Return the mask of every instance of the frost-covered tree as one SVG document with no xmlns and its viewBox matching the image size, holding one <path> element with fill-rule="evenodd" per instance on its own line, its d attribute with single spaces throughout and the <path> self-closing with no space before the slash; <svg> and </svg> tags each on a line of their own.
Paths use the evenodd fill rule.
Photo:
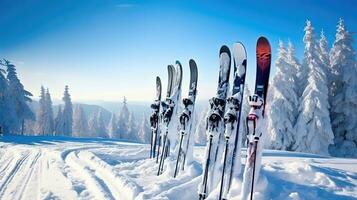
<svg viewBox="0 0 357 200">
<path fill-rule="evenodd" d="M 103 117 L 103 115 L 102 111 L 99 111 L 97 117 L 97 135 L 100 137 L 104 138 L 108 138 L 108 136 L 106 128 Z"/>
<path fill-rule="evenodd" d="M 93 113 L 89 116 L 88 125 L 88 130 L 89 130 L 87 135 L 85 136 L 92 137 L 97 137 L 96 133 L 96 129 L 97 125 L 96 126 L 97 121 L 96 119 L 96 115 L 97 114 Z"/>
<path fill-rule="evenodd" d="M 290 64 L 287 55 L 287 51 L 282 41 L 280 41 L 279 44 L 277 56 L 275 63 L 276 72 L 269 90 L 270 90 L 268 100 L 267 107 L 268 113 L 268 129 L 270 133 L 271 141 L 271 147 L 274 149 L 287 150 L 291 150 L 294 143 L 294 134 L 295 136 L 294 124 L 297 113 L 298 99 L 295 86 L 296 82 L 296 71 L 294 66 Z"/>
<path fill-rule="evenodd" d="M 129 118 L 130 114 L 129 110 L 127 106 L 127 101 L 125 97 L 124 96 L 123 105 L 123 106 L 121 110 L 119 115 L 117 124 L 118 126 L 117 132 L 118 138 L 124 138 L 129 139 L 125 137 L 129 136 L 128 135 L 129 129 Z"/>
<path fill-rule="evenodd" d="M 304 54 L 303 62 L 299 70 L 297 75 L 298 81 L 297 93 L 299 97 L 301 97 L 308 83 L 308 77 L 310 72 L 310 68 L 309 66 L 311 59 L 319 59 L 318 55 L 314 55 L 317 57 L 311 58 L 310 52 L 311 53 L 314 48 L 313 52 L 317 51 L 316 54 L 318 54 L 318 50 L 317 41 L 314 29 L 311 24 L 312 23 L 308 20 L 307 19 L 306 25 L 304 29 L 305 35 L 304 33 L 303 42 L 305 43 Z"/>
<path fill-rule="evenodd" d="M 329 53 L 329 49 L 327 40 L 323 30 L 322 30 L 320 35 L 319 46 L 319 57 L 321 61 L 321 63 L 327 78 L 328 81 L 329 79 L 329 75 L 331 72 L 330 66 Z"/>
<path fill-rule="evenodd" d="M 296 73 L 294 87 L 296 91 L 298 97 L 300 97 L 302 94 L 304 88 L 303 87 L 302 88 L 300 83 L 302 78 L 301 78 L 303 73 L 301 72 L 306 70 L 306 66 L 303 70 L 302 66 L 296 56 L 295 48 L 291 41 L 288 42 L 287 55 L 287 60 L 289 64 L 290 65 L 294 68 L 291 69 L 294 70 Z M 296 118 L 294 122 L 295 124 L 296 120 Z"/>
<path fill-rule="evenodd" d="M 34 120 L 35 118 L 34 114 L 30 108 L 29 107 L 28 102 L 32 102 L 31 98 L 32 94 L 24 89 L 24 87 L 18 78 L 16 70 L 15 65 L 11 64 L 9 61 L 4 59 L 3 63 L 1 64 L 5 64 L 7 68 L 7 73 L 8 87 L 9 97 L 11 98 L 11 102 L 10 106 L 12 106 L 14 111 L 12 123 L 10 127 L 9 127 L 11 132 L 16 133 L 18 133 L 21 129 L 21 133 L 23 134 L 24 126 L 24 122 L 27 118 L 28 119 Z M 7 116 L 10 117 L 11 115 Z"/>
<path fill-rule="evenodd" d="M 139 140 L 138 133 L 138 126 L 135 116 L 133 112 L 128 112 L 130 113 L 129 115 L 128 126 L 127 130 L 128 128 L 127 136 L 126 138 L 130 140 L 135 141 Z"/>
<path fill-rule="evenodd" d="M 43 124 L 44 129 L 44 133 L 47 135 L 53 135 L 54 129 L 54 120 L 53 115 L 52 102 L 51 97 L 49 91 L 49 89 L 47 89 L 45 95 L 45 107 L 44 126 Z"/>
<path fill-rule="evenodd" d="M 143 116 L 142 120 L 138 134 L 138 138 L 140 142 L 145 143 L 150 143 L 152 132 L 151 134 L 151 129 L 150 125 L 149 120 L 145 115 L 144 113 Z"/>
<path fill-rule="evenodd" d="M 88 123 L 86 115 L 83 109 L 80 105 L 76 105 L 78 106 L 75 106 L 73 116 L 73 136 L 78 137 L 82 137 L 88 134 L 89 129 L 88 128 Z"/>
<path fill-rule="evenodd" d="M 8 82 L 6 78 L 5 77 L 5 70 L 1 68 L 2 66 L 1 64 L 0 66 L 0 126 L 4 134 L 5 133 L 9 133 L 10 125 L 12 120 L 15 116 L 14 115 L 15 113 L 13 107 L 11 104 L 8 87 Z"/>
<path fill-rule="evenodd" d="M 64 103 L 64 107 L 62 113 L 63 130 L 63 134 L 67 136 L 71 136 L 72 134 L 73 115 L 72 104 L 69 92 L 69 89 L 67 85 L 66 84 L 63 99 Z"/>
<path fill-rule="evenodd" d="M 319 56 L 319 48 L 315 33 L 310 21 L 308 21 L 305 29 L 304 44 L 305 42 L 304 59 L 304 66 L 309 69 L 307 84 L 308 84 L 304 90 L 301 100 L 301 104 L 299 108 L 299 114 L 296 126 L 296 142 L 294 145 L 293 150 L 328 155 L 328 146 L 333 143 L 333 135 L 330 122 L 329 113 L 328 91 L 326 75 L 323 69 Z"/>
<path fill-rule="evenodd" d="M 24 135 L 37 135 L 36 126 L 36 121 L 32 120 L 25 120 L 24 131 Z"/>
<path fill-rule="evenodd" d="M 352 35 L 346 28 L 342 19 L 340 19 L 337 26 L 336 37 L 330 53 L 330 63 L 332 72 L 330 86 L 329 84 L 330 92 L 330 97 L 331 107 L 330 114 L 332 123 L 332 127 L 335 137 L 335 147 L 332 147 L 331 151 L 333 155 L 348 156 L 353 156 L 357 157 L 357 125 L 356 121 L 357 117 L 357 77 L 356 54 L 353 45 L 353 40 Z"/>
<path fill-rule="evenodd" d="M 109 138 L 117 138 L 117 134 L 116 136 L 117 130 L 117 124 L 116 115 L 113 113 L 112 112 L 110 120 L 108 124 L 107 130 Z"/>
<path fill-rule="evenodd" d="M 46 122 L 46 96 L 45 89 L 42 85 L 41 88 L 40 93 L 39 106 L 37 113 L 37 130 L 36 132 L 40 135 L 44 135 L 46 134 L 45 130 Z"/>
<path fill-rule="evenodd" d="M 61 105 L 59 105 L 57 113 L 55 120 L 55 135 L 59 136 L 62 135 L 63 135 L 63 126 L 62 109 Z"/>
<path fill-rule="evenodd" d="M 91 134 L 92 137 L 100 137 L 107 138 L 108 136 L 107 134 L 105 125 L 103 120 L 102 111 L 99 110 L 97 113 L 97 114 L 92 115 L 89 122 L 89 127 Z"/>
</svg>

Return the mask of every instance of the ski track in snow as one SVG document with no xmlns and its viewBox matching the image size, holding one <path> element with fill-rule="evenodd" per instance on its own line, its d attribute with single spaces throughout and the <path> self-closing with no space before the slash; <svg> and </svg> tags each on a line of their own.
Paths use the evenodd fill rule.
<svg viewBox="0 0 357 200">
<path fill-rule="evenodd" d="M 184 172 L 180 171 L 176 179 L 172 178 L 175 160 L 167 159 L 162 176 L 156 176 L 158 166 L 153 159 L 148 159 L 150 146 L 146 145 L 107 139 L 87 139 L 52 137 L 35 137 L 5 136 L 0 138 L 0 199 L 41 199 L 45 200 L 56 199 L 109 199 L 197 199 L 197 187 L 201 180 L 202 169 L 201 164 L 204 158 L 204 147 L 195 147 L 194 152 L 195 161 L 191 167 L 186 168 Z M 254 196 L 255 200 L 276 199 L 290 199 L 294 200 L 305 199 L 357 199 L 357 159 L 334 158 L 302 153 L 266 150 L 263 154 L 262 167 L 256 191 Z M 240 199 L 239 195 L 241 186 L 242 173 L 233 182 L 232 199 Z M 217 187 L 207 199 L 217 199 L 218 191 Z M 245 151 L 242 151 L 242 163 L 245 163 Z"/>
</svg>

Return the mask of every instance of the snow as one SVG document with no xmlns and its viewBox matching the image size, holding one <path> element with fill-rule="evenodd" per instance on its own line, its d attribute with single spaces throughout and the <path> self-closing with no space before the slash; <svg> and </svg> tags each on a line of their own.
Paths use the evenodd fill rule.
<svg viewBox="0 0 357 200">
<path fill-rule="evenodd" d="M 172 170 L 165 168 L 162 176 L 156 176 L 158 166 L 153 159 L 148 159 L 151 145 L 108 139 L 102 139 L 58 137 L 12 136 L 2 136 L 0 140 L 0 199 L 142 199 L 198 199 L 197 186 L 201 183 L 202 164 L 204 157 L 204 146 L 194 146 L 194 162 L 174 179 Z M 255 196 L 255 200 L 272 199 L 357 199 L 357 159 L 337 158 L 304 153 L 269 150 L 264 150 L 262 160 L 262 166 Z M 242 172 L 233 183 L 232 188 L 233 199 L 239 199 L 239 195 L 242 177 Z M 207 199 L 216 199 L 219 192 L 219 187 Z M 242 162 L 244 165 L 246 154 L 244 148 L 242 154 Z"/>
</svg>

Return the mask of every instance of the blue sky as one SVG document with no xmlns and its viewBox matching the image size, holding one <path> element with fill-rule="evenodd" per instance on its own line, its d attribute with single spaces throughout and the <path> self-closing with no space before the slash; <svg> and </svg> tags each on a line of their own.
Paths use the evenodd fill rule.
<svg viewBox="0 0 357 200">
<path fill-rule="evenodd" d="M 323 27 L 330 45 L 333 41 L 337 22 L 340 17 L 344 18 L 347 27 L 352 33 L 357 31 L 356 3 L 352 1 L 300 1 L 296 0 L 290 1 L 277 0 L 269 1 L 125 1 L 103 0 L 70 0 L 54 1 L 34 0 L 30 1 L 2 0 L 0 4 L 0 56 L 9 59 L 16 64 L 20 77 L 26 88 L 38 97 L 41 84 L 49 88 L 54 99 L 61 99 L 64 85 L 68 84 L 74 101 L 90 101 L 95 100 L 120 101 L 124 95 L 131 101 L 152 101 L 154 97 L 154 87 L 156 74 L 162 78 L 165 91 L 167 78 L 166 66 L 178 60 L 184 65 L 183 97 L 186 95 L 188 80 L 188 60 L 193 57 L 199 66 L 198 99 L 207 99 L 215 94 L 218 76 L 218 53 L 220 46 L 224 44 L 231 46 L 233 42 L 240 41 L 245 44 L 248 54 L 248 84 L 253 87 L 255 72 L 255 51 L 256 39 L 263 34 L 268 38 L 272 46 L 274 59 L 279 38 L 285 41 L 291 40 L 295 45 L 300 59 L 303 51 L 302 37 L 306 19 L 310 19 L 318 34 Z"/>
</svg>

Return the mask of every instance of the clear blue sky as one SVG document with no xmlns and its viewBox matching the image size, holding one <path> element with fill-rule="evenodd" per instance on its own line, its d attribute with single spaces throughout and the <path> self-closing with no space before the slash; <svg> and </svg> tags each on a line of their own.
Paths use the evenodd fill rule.
<svg viewBox="0 0 357 200">
<path fill-rule="evenodd" d="M 245 44 L 248 54 L 248 83 L 253 87 L 255 71 L 255 51 L 256 39 L 261 35 L 265 35 L 271 42 L 274 59 L 279 38 L 285 41 L 289 39 L 296 45 L 299 58 L 303 51 L 302 37 L 306 19 L 310 19 L 318 34 L 323 27 L 327 35 L 330 45 L 333 41 L 338 18 L 343 17 L 348 29 L 352 32 L 357 31 L 357 4 L 353 1 L 301 1 L 297 0 L 289 1 L 280 0 L 266 1 L 125 1 L 103 0 L 64 0 L 58 1 L 46 0 L 0 0 L 0 56 L 11 60 L 16 64 L 20 77 L 26 88 L 37 97 L 41 86 L 49 87 L 54 99 L 61 98 L 65 83 L 69 85 L 72 96 L 75 101 L 101 100 L 114 101 L 121 100 L 124 95 L 130 100 L 141 101 L 152 101 L 154 97 L 155 76 L 159 75 L 163 79 L 164 90 L 166 90 L 166 65 L 181 60 L 184 70 L 184 97 L 188 82 L 188 59 L 195 58 L 199 68 L 199 99 L 206 99 L 215 94 L 218 73 L 218 51 L 221 45 L 226 44 L 230 46 L 236 41 L 241 41 Z"/>
</svg>

